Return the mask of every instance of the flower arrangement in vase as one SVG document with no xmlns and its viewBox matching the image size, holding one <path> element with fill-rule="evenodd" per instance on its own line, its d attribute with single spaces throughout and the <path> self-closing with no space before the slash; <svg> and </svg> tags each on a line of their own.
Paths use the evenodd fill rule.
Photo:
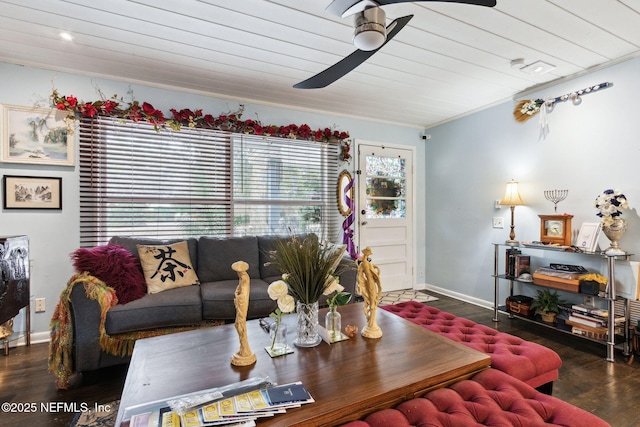
<svg viewBox="0 0 640 427">
<path fill-rule="evenodd" d="M 626 197 L 619 189 L 607 189 L 596 198 L 595 202 L 595 206 L 598 211 L 596 215 L 601 218 L 602 228 L 603 232 L 612 243 L 604 252 L 608 255 L 624 255 L 626 252 L 619 248 L 618 241 L 627 229 L 627 221 L 621 217 L 623 210 L 628 208 L 628 202 Z"/>
<path fill-rule="evenodd" d="M 267 290 L 269 297 L 277 302 L 278 308 L 268 316 L 276 320 L 270 326 L 271 345 L 265 349 L 272 357 L 286 354 L 290 352 L 286 339 L 287 329 L 285 324 L 281 324 L 282 315 L 290 313 L 295 310 L 295 301 L 293 297 L 288 294 L 288 285 L 282 280 L 278 280 L 271 283 Z"/>
<path fill-rule="evenodd" d="M 347 292 L 344 292 L 344 287 L 339 284 L 338 278 L 334 278 L 333 282 L 327 287 L 323 294 L 327 296 L 327 301 L 329 309 L 325 317 L 325 327 L 328 333 L 329 338 L 332 342 L 342 340 L 341 314 L 337 310 L 338 306 L 347 304 L 351 299 L 351 294 Z"/>
<path fill-rule="evenodd" d="M 303 236 L 292 236 L 287 239 L 281 239 L 276 242 L 275 249 L 269 253 L 271 263 L 277 267 L 283 275 L 283 280 L 288 286 L 288 293 L 296 300 L 296 310 L 298 318 L 297 334 L 294 344 L 300 347 L 310 347 L 319 344 L 321 340 L 318 330 L 318 301 L 328 287 L 333 283 L 335 275 L 339 274 L 338 267 L 344 253 L 345 247 L 321 241 L 315 234 Z"/>
</svg>

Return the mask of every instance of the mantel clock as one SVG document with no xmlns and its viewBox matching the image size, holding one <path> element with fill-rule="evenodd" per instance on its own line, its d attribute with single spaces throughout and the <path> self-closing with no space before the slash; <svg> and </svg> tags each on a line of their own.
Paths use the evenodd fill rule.
<svg viewBox="0 0 640 427">
<path fill-rule="evenodd" d="M 551 215 L 539 215 L 540 221 L 540 241 L 544 243 L 565 246 L 571 246 L 572 233 L 571 222 L 573 215 L 563 214 L 553 214 Z"/>
</svg>

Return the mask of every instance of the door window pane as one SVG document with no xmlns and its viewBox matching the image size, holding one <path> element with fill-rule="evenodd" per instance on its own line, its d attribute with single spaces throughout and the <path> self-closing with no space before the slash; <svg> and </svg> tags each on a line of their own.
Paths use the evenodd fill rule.
<svg viewBox="0 0 640 427">
<path fill-rule="evenodd" d="M 366 212 L 366 218 L 406 218 L 406 174 L 405 159 L 393 157 L 366 156 L 366 204 L 365 208 Z"/>
</svg>

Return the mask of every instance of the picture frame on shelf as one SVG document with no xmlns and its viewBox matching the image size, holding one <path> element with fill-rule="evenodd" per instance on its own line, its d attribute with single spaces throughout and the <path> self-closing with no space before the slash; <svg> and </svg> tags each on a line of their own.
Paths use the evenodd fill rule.
<svg viewBox="0 0 640 427">
<path fill-rule="evenodd" d="M 599 222 L 595 223 L 588 223 L 584 222 L 586 223 L 582 223 L 576 242 L 576 246 L 586 252 L 595 252 L 598 246 L 598 242 L 601 230 L 601 225 Z"/>
<path fill-rule="evenodd" d="M 1 112 L 1 120 L 0 125 L 1 129 L 0 162 L 11 163 L 33 164 L 65 166 L 74 166 L 74 138 L 65 119 L 66 113 L 50 108 L 28 107 L 4 104 L 0 106 Z"/>
<path fill-rule="evenodd" d="M 6 175 L 3 178 L 3 209 L 37 209 L 62 210 L 62 177 L 56 177 L 16 176 Z"/>
</svg>

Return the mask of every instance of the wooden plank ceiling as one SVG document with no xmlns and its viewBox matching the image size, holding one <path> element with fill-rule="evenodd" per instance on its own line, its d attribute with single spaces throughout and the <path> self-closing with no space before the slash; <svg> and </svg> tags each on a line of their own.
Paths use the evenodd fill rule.
<svg viewBox="0 0 640 427">
<path fill-rule="evenodd" d="M 426 128 L 510 99 L 522 91 L 597 67 L 636 57 L 640 52 L 640 2 L 636 0 L 498 0 L 495 8 L 439 2 L 402 3 L 385 7 L 388 21 L 413 13 L 414 19 L 372 58 L 337 82 L 323 89 L 306 90 L 294 89 L 292 85 L 321 71 L 352 52 L 352 19 L 332 16 L 324 10 L 331 0 L 120 0 L 98 1 L 74 0 L 0 0 L 0 61 L 215 95 L 243 102 L 252 102 Z M 530 75 L 510 66 L 512 59 L 523 58 L 526 64 L 540 60 L 557 66 L 546 75 Z M 59 31 L 69 31 L 74 37 L 72 43 L 60 40 Z"/>
</svg>

